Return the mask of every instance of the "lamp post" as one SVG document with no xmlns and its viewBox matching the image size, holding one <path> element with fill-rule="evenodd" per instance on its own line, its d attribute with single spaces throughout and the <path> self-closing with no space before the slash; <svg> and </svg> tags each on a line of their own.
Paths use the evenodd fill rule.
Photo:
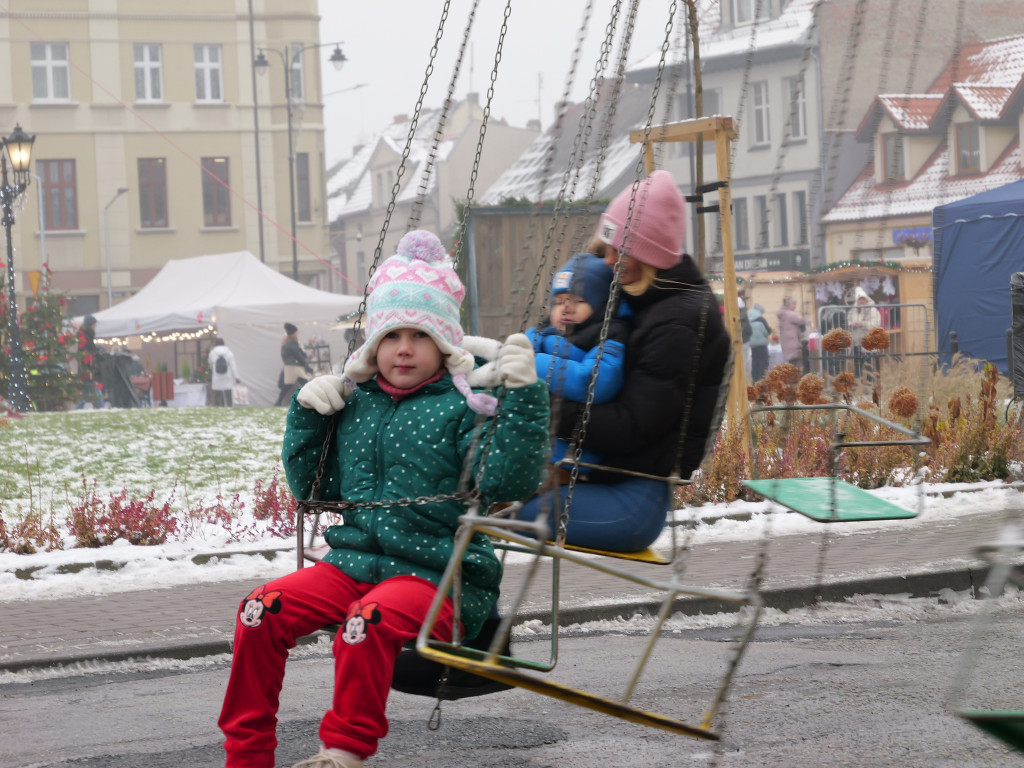
<svg viewBox="0 0 1024 768">
<path fill-rule="evenodd" d="M 106 271 L 108 302 L 108 308 L 113 307 L 112 273 L 111 268 L 110 245 L 108 214 L 108 210 L 115 201 L 122 195 L 128 192 L 130 188 L 124 187 L 119 187 L 115 195 L 106 205 L 103 212 L 104 220 L 104 232 Z"/>
<path fill-rule="evenodd" d="M 271 51 L 279 56 L 285 68 L 285 88 L 287 123 L 289 176 L 293 279 L 298 280 L 298 263 L 296 229 L 296 207 L 294 173 L 293 117 L 291 90 L 291 79 L 294 65 L 300 55 L 305 51 L 332 45 L 336 46 L 329 60 L 339 71 L 347 59 L 340 48 L 340 43 L 318 43 L 296 49 L 289 54 L 273 48 L 261 48 L 252 66 L 260 73 L 265 72 L 269 66 L 269 61 L 265 55 L 265 51 Z"/>
<path fill-rule="evenodd" d="M 29 185 L 29 168 L 34 135 L 28 136 L 17 123 L 14 132 L 2 140 L 6 153 L 0 148 L 0 205 L 3 211 L 2 224 L 6 234 L 7 257 L 8 305 L 7 311 L 8 321 L 8 399 L 12 407 L 19 412 L 31 410 L 32 404 L 27 391 L 27 378 L 22 351 L 20 329 L 18 324 L 15 288 L 15 276 L 11 230 L 14 223 L 13 206 L 16 199 Z M 8 176 L 8 159 L 12 173 Z"/>
</svg>

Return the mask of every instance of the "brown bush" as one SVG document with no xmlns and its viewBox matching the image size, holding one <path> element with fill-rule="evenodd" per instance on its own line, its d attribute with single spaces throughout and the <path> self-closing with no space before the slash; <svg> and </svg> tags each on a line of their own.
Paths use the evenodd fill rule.
<svg viewBox="0 0 1024 768">
<path fill-rule="evenodd" d="M 821 341 L 822 348 L 827 351 L 833 353 L 837 353 L 852 346 L 852 337 L 849 332 L 841 329 L 835 329 L 825 334 Z"/>
<path fill-rule="evenodd" d="M 890 345 L 890 340 L 888 332 L 884 328 L 877 327 L 868 331 L 863 338 L 861 342 L 862 348 L 867 351 L 876 351 L 888 349 Z"/>
</svg>

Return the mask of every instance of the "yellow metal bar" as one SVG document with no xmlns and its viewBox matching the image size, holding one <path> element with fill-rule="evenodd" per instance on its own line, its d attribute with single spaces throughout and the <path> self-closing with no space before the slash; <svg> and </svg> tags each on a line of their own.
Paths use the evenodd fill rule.
<svg viewBox="0 0 1024 768">
<path fill-rule="evenodd" d="M 631 722 L 706 740 L 718 740 L 720 735 L 704 727 L 694 726 L 666 716 L 639 709 L 620 702 L 500 666 L 496 663 L 485 660 L 479 661 L 470 659 L 428 646 L 424 648 L 418 648 L 420 654 L 428 659 L 447 666 L 483 676 L 506 684 L 522 688 Z"/>
</svg>

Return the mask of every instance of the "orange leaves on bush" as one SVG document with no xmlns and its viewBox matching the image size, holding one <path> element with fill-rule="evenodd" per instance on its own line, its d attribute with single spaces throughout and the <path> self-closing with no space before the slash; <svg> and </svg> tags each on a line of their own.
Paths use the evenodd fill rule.
<svg viewBox="0 0 1024 768">
<path fill-rule="evenodd" d="M 838 394 L 850 394 L 853 390 L 856 384 L 856 380 L 853 374 L 844 372 L 834 377 L 832 381 L 832 387 Z"/>
<path fill-rule="evenodd" d="M 821 340 L 822 348 L 827 351 L 833 353 L 837 353 L 844 349 L 849 348 L 852 344 L 852 337 L 850 333 L 842 329 L 834 329 L 826 334 Z"/>
<path fill-rule="evenodd" d="M 918 406 L 918 399 L 909 388 L 901 386 L 892 391 L 888 403 L 888 407 L 891 412 L 898 417 L 906 419 L 911 417 L 916 413 Z"/>
<path fill-rule="evenodd" d="M 888 349 L 890 342 L 889 334 L 884 328 L 876 327 L 868 331 L 862 339 L 861 345 L 865 351 L 876 351 Z"/>
<path fill-rule="evenodd" d="M 814 374 L 807 374 L 801 379 L 797 388 L 797 396 L 801 403 L 809 405 L 819 404 L 825 386 L 825 382 L 821 377 Z"/>
</svg>

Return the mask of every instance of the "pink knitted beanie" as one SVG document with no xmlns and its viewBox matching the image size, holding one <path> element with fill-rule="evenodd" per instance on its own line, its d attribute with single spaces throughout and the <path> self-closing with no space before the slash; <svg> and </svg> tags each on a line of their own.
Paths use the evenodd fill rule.
<svg viewBox="0 0 1024 768">
<path fill-rule="evenodd" d="M 462 348 L 463 332 L 460 322 L 460 307 L 466 291 L 454 269 L 444 263 L 446 253 L 439 239 L 434 234 L 424 230 L 416 230 L 405 234 L 399 243 L 396 254 L 382 263 L 371 279 L 366 306 L 366 341 L 351 355 L 344 368 L 345 377 L 356 383 L 368 380 L 378 373 L 376 353 L 380 341 L 388 332 L 401 328 L 415 328 L 428 333 L 444 356 L 444 364 L 450 373 L 457 388 L 466 398 L 470 408 L 479 413 L 493 414 L 496 401 L 487 395 L 472 392 L 465 377 L 475 366 L 474 356 Z"/>
<path fill-rule="evenodd" d="M 597 235 L 605 243 L 640 262 L 662 269 L 677 265 L 682 259 L 682 247 L 686 234 L 686 222 L 684 198 L 670 173 L 659 170 L 623 191 L 610 203 L 600 219 Z M 630 200 L 634 200 L 631 214 Z"/>
</svg>

